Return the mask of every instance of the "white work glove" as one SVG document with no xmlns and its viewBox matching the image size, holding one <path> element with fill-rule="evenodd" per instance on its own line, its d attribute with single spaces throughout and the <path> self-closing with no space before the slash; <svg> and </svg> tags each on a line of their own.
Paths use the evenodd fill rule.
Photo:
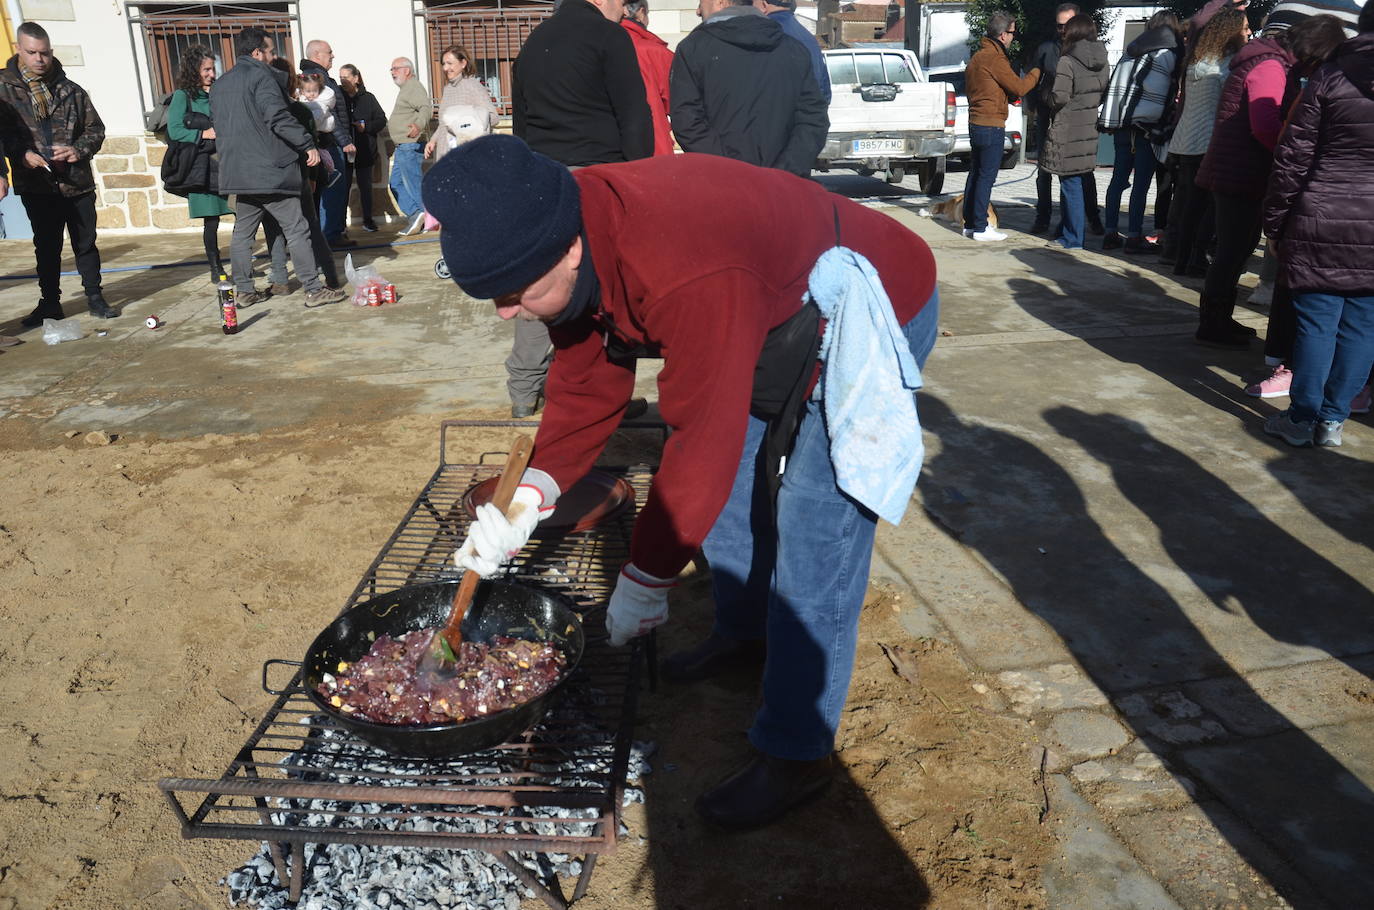
<svg viewBox="0 0 1374 910">
<path fill-rule="evenodd" d="M 606 625 L 611 646 L 618 647 L 625 645 L 630 639 L 644 634 L 667 621 L 669 611 L 668 592 L 676 583 L 676 579 L 663 579 L 646 574 L 628 562 L 622 569 L 608 606 Z"/>
<path fill-rule="evenodd" d="M 455 553 L 455 563 L 461 568 L 472 571 L 485 578 L 492 577 L 525 546 L 539 520 L 552 514 L 559 490 L 549 475 L 536 469 L 527 469 L 514 495 L 510 506 L 504 514 L 490 502 L 477 507 L 477 518 L 471 523 L 466 541 Z"/>
</svg>

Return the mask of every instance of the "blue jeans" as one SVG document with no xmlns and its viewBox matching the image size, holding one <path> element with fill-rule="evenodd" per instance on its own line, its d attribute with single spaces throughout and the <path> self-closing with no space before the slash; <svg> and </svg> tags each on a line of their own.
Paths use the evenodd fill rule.
<svg viewBox="0 0 1374 910">
<path fill-rule="evenodd" d="M 1374 360 L 1374 296 L 1349 297 L 1333 294 L 1306 292 L 1293 295 L 1297 318 L 1297 332 L 1292 364 L 1293 378 L 1290 390 L 1291 416 L 1296 420 L 1344 421 L 1348 417 L 1350 402 L 1368 380 Z"/>
<path fill-rule="evenodd" d="M 1060 176 L 1062 227 L 1062 236 L 1060 242 L 1066 249 L 1083 249 L 1085 217 L 1084 198 L 1084 176 L 1080 175 Z"/>
<path fill-rule="evenodd" d="M 1106 194 L 1104 224 L 1107 233 L 1118 233 L 1120 199 L 1128 185 L 1132 188 L 1128 208 L 1128 237 L 1143 237 L 1144 214 L 1157 163 L 1152 146 L 1142 132 L 1126 125 L 1114 133 L 1115 155 L 1113 175 Z"/>
<path fill-rule="evenodd" d="M 319 204 L 319 221 L 326 240 L 331 242 L 339 239 L 347 227 L 347 202 L 351 187 L 351 169 L 342 150 L 335 145 L 321 150 L 321 154 L 328 154 L 341 176 L 333 185 L 321 188 Z"/>
<path fill-rule="evenodd" d="M 729 499 L 702 547 L 711 567 L 717 634 L 734 639 L 766 639 L 768 651 L 763 680 L 763 703 L 750 730 L 751 743 L 764 753 L 786 759 L 811 761 L 831 753 L 849 685 L 877 518 L 838 490 L 831 464 L 828 438 L 818 401 L 808 402 L 779 490 L 775 521 L 764 483 L 758 482 L 766 422 L 750 416 L 744 449 Z M 903 329 L 917 363 L 923 366 L 935 342 L 939 291 Z"/>
<path fill-rule="evenodd" d="M 971 148 L 969 170 L 966 182 L 963 215 L 964 229 L 978 232 L 986 230 L 988 226 L 987 214 L 993 185 L 1001 164 L 1005 134 L 1004 128 L 970 125 L 970 140 Z"/>
<path fill-rule="evenodd" d="M 420 191 L 421 185 L 423 154 L 423 144 L 416 142 L 396 145 L 392 163 L 389 185 L 402 212 L 408 218 L 413 218 L 423 207 Z"/>
</svg>

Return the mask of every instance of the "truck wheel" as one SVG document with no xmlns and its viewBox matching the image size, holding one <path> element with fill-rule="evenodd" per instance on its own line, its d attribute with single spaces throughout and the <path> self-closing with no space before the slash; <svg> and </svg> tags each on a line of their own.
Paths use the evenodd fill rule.
<svg viewBox="0 0 1374 910">
<path fill-rule="evenodd" d="M 900 184 L 905 176 L 905 171 L 903 167 L 895 165 L 890 165 L 886 172 L 886 182 L 890 184 Z"/>
<path fill-rule="evenodd" d="M 938 195 L 942 189 L 946 172 L 946 158 L 942 156 L 923 160 L 918 167 L 918 173 L 919 187 L 922 193 L 929 195 Z"/>
<path fill-rule="evenodd" d="M 435 276 L 441 280 L 448 280 L 451 276 L 450 270 L 446 263 L 445 259 L 441 258 L 436 261 L 434 267 Z"/>
</svg>

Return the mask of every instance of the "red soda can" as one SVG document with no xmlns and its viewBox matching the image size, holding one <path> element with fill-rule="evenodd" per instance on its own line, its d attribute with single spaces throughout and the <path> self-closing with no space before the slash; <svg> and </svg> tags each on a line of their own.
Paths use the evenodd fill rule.
<svg viewBox="0 0 1374 910">
<path fill-rule="evenodd" d="M 367 288 L 367 305 L 373 307 L 381 305 L 381 295 L 379 287 L 375 284 L 370 284 Z"/>
<path fill-rule="evenodd" d="M 224 334 L 235 334 L 238 330 L 238 323 L 236 309 L 235 305 L 232 299 L 221 302 L 222 322 L 222 330 Z"/>
<path fill-rule="evenodd" d="M 381 290 L 381 302 L 384 304 L 394 304 L 396 301 L 396 289 L 394 284 L 385 284 Z"/>
</svg>

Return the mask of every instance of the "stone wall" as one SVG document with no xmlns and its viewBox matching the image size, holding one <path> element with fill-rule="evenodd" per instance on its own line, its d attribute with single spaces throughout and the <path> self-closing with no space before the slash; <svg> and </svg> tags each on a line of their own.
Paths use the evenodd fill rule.
<svg viewBox="0 0 1374 910">
<path fill-rule="evenodd" d="M 97 211 L 97 226 L 102 233 L 143 234 L 174 232 L 200 232 L 202 221 L 189 219 L 186 199 L 163 192 L 159 176 L 166 145 L 150 134 L 134 136 L 109 136 L 93 163 L 98 188 Z M 373 169 L 374 221 L 386 223 L 398 219 L 385 186 L 388 175 L 386 165 Z M 360 223 L 359 191 L 354 185 L 350 197 L 350 215 L 352 223 Z"/>
<path fill-rule="evenodd" d="M 116 136 L 107 137 L 101 151 L 93 162 L 98 187 L 97 212 L 97 226 L 103 232 L 149 233 L 194 228 L 188 218 L 185 200 L 162 193 L 158 176 L 165 149 L 164 145 L 151 137 Z"/>
</svg>

